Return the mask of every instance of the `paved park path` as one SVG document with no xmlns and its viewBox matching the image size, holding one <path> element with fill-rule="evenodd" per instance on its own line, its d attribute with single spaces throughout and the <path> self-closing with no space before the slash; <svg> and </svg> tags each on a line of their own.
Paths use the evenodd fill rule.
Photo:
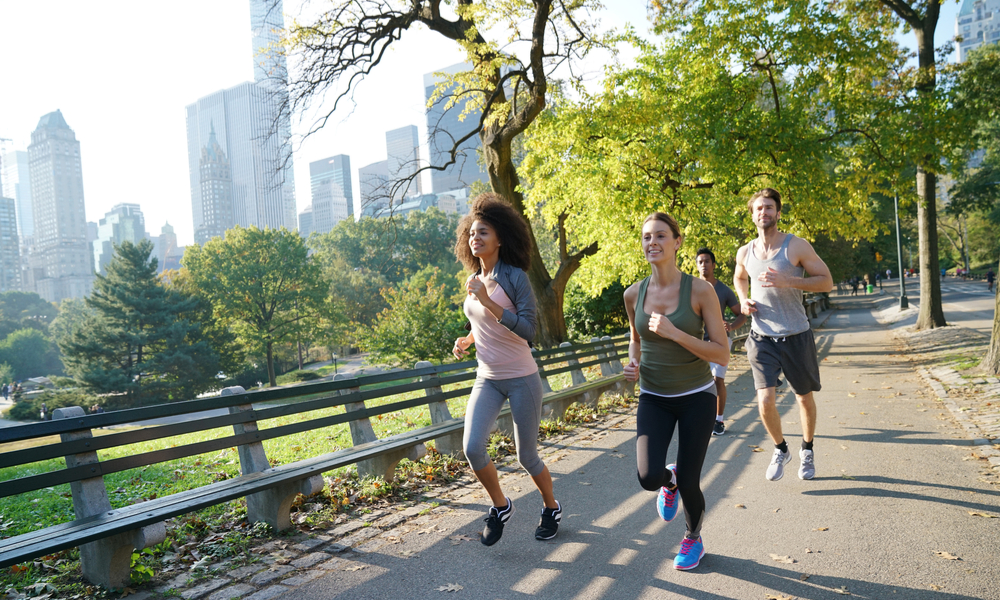
<svg viewBox="0 0 1000 600">
<path fill-rule="evenodd" d="M 745 358 L 738 354 L 729 372 L 728 434 L 712 440 L 702 478 L 708 509 L 703 531 L 707 554 L 699 567 L 690 573 L 673 570 L 672 562 L 684 532 L 683 514 L 668 524 L 655 515 L 655 494 L 641 490 L 635 476 L 634 411 L 546 446 L 543 455 L 556 480 L 555 487 L 565 511 L 558 538 L 540 543 L 532 538 L 542 503 L 529 478 L 510 468 L 502 481 L 517 508 L 500 542 L 488 549 L 477 542 L 487 504 L 485 494 L 471 486 L 443 493 L 440 506 L 422 505 L 375 519 L 366 527 L 350 522 L 311 540 L 272 541 L 266 550 L 287 559 L 234 571 L 182 591 L 183 597 L 302 600 L 351 599 L 651 599 L 655 598 L 758 599 L 896 598 L 900 599 L 1000 599 L 1000 519 L 970 514 L 1000 515 L 1000 490 L 989 464 L 973 455 L 971 441 L 905 358 L 890 330 L 874 319 L 871 300 L 843 300 L 817 335 L 824 389 L 818 393 L 817 478 L 804 482 L 795 477 L 800 434 L 798 409 L 787 387 L 778 396 L 787 438 L 795 456 L 781 482 L 767 482 L 763 476 L 773 447 L 759 421 Z"/>
</svg>

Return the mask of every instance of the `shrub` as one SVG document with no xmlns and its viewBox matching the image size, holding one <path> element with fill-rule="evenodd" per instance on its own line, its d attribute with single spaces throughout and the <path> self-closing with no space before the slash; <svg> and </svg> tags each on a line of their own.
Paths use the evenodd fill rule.
<svg viewBox="0 0 1000 600">
<path fill-rule="evenodd" d="M 285 385 L 314 380 L 322 378 L 319 374 L 314 371 L 308 370 L 295 370 L 277 377 L 275 382 L 279 385 Z"/>
<path fill-rule="evenodd" d="M 73 390 L 50 390 L 36 396 L 24 397 L 15 403 L 6 414 L 7 419 L 34 421 L 39 419 L 41 407 L 43 402 L 50 413 L 56 409 L 72 406 L 80 406 L 87 411 L 95 404 L 104 404 L 102 398 L 75 389 Z"/>
</svg>

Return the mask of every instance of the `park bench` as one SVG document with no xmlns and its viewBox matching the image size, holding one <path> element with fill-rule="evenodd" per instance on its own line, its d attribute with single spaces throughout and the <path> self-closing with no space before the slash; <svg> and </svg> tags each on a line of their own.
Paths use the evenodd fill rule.
<svg viewBox="0 0 1000 600">
<path fill-rule="evenodd" d="M 107 588 L 122 588 L 129 582 L 132 553 L 165 540 L 165 520 L 245 496 L 249 522 L 265 522 L 277 531 L 291 527 L 289 512 L 297 495 L 311 495 L 324 489 L 323 473 L 355 463 L 361 475 L 381 475 L 391 480 L 396 464 L 405 457 L 416 461 L 427 452 L 424 443 L 434 439 L 438 452 L 461 454 L 464 419 L 451 417 L 446 400 L 468 395 L 476 375 L 474 361 L 443 365 L 419 362 L 414 369 L 356 377 L 337 376 L 334 380 L 251 392 L 235 387 L 209 398 L 89 415 L 78 406 L 54 410 L 52 420 L 0 429 L 0 444 L 60 435 L 58 443 L 0 452 L 0 470 L 63 457 L 67 468 L 2 481 L 0 497 L 8 497 L 69 483 L 76 519 L 0 541 L 0 569 L 79 545 L 83 577 Z M 595 405 L 604 391 L 626 392 L 620 359 L 627 351 L 627 337 L 606 338 L 534 352 L 545 391 L 543 416 L 554 421 L 575 401 Z M 238 450 L 241 476 L 112 510 L 103 475 L 233 448 Z M 272 467 L 264 451 L 262 441 L 345 423 L 349 425 L 353 447 Z M 233 435 L 99 461 L 97 451 L 229 426 Z M 370 418 L 419 406 L 428 406 L 431 425 L 380 439 L 375 434 Z M 93 429 L 186 415 L 190 420 L 92 436 Z M 344 411 L 266 428 L 257 427 L 259 421 L 343 406 Z M 555 391 L 550 389 L 547 378 L 569 372 L 572 385 Z M 514 431 L 509 407 L 498 417 L 497 428 L 509 435 Z M 582 369 L 599 365 L 602 377 L 588 382 Z M 424 390 L 423 397 L 392 400 L 395 395 Z M 469 382 L 444 392 L 443 387 Z M 390 399 L 378 405 L 372 401 Z"/>
</svg>

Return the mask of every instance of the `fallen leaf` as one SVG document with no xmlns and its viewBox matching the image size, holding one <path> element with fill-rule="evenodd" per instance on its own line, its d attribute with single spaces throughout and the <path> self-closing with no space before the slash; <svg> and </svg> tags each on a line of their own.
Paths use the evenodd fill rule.
<svg viewBox="0 0 1000 600">
<path fill-rule="evenodd" d="M 593 484 L 589 482 L 580 482 L 580 485 L 589 486 Z"/>
<path fill-rule="evenodd" d="M 797 562 L 796 560 L 788 556 L 783 556 L 772 553 L 768 555 L 777 562 L 788 564 L 793 564 Z"/>
<path fill-rule="evenodd" d="M 772 512 L 776 513 L 780 511 L 780 508 L 777 508 Z"/>
<path fill-rule="evenodd" d="M 850 480 L 854 480 L 857 478 L 850 476 L 846 475 L 842 475 L 841 478 L 843 479 Z"/>
<path fill-rule="evenodd" d="M 839 594 L 844 595 L 851 595 L 849 591 L 847 590 L 846 586 L 842 586 L 839 588 L 834 588 L 833 591 Z"/>
<path fill-rule="evenodd" d="M 436 588 L 437 591 L 448 592 L 456 592 L 463 589 L 463 586 L 454 583 L 450 583 L 443 586 Z"/>
<path fill-rule="evenodd" d="M 848 449 L 847 446 L 843 445 L 841 445 L 841 447 L 843 450 L 847 450 Z"/>
<path fill-rule="evenodd" d="M 347 567 L 343 570 L 345 571 L 358 571 L 366 568 L 369 565 L 355 565 L 353 566 Z"/>
<path fill-rule="evenodd" d="M 934 590 L 941 590 L 942 588 L 943 587 L 933 584 L 929 584 L 929 587 Z"/>
<path fill-rule="evenodd" d="M 892 386 L 882 386 L 882 389 L 893 389 Z"/>
<path fill-rule="evenodd" d="M 810 577 L 810 575 L 808 574 L 801 574 L 800 577 L 800 581 L 807 581 Z"/>
<path fill-rule="evenodd" d="M 857 380 L 853 380 L 851 383 L 855 384 L 860 382 Z"/>
<path fill-rule="evenodd" d="M 764 452 L 764 450 L 760 448 L 755 448 L 751 451 L 756 453 L 759 452 Z"/>
<path fill-rule="evenodd" d="M 736 504 L 735 507 L 736 508 L 746 509 L 746 506 L 743 504 Z"/>
<path fill-rule="evenodd" d="M 449 538 L 452 542 L 452 545 L 458 545 L 465 541 L 474 541 L 474 539 L 468 536 L 464 535 L 455 535 L 453 536 L 449 536 Z"/>
<path fill-rule="evenodd" d="M 813 551 L 811 549 L 807 548 L 803 551 L 806 553 L 813 553 Z"/>
<path fill-rule="evenodd" d="M 830 529 L 827 527 L 818 527 L 820 528 L 815 528 L 814 531 L 827 531 Z"/>
<path fill-rule="evenodd" d="M 420 555 L 417 551 L 409 550 L 405 550 L 400 552 L 400 556 L 407 557 L 416 557 Z"/>
<path fill-rule="evenodd" d="M 970 511 L 968 511 L 968 514 L 972 516 L 987 518 L 998 518 L 998 516 L 996 515 L 985 513 Z"/>
<path fill-rule="evenodd" d="M 856 397 L 856 393 L 850 392 L 852 393 L 848 393 L 848 396 L 851 397 Z"/>
<path fill-rule="evenodd" d="M 767 594 L 766 600 L 797 600 L 795 597 L 783 595 L 784 594 Z"/>
<path fill-rule="evenodd" d="M 961 560 L 961 558 L 948 552 L 940 551 L 935 551 L 935 555 L 942 558 L 949 560 Z"/>
</svg>

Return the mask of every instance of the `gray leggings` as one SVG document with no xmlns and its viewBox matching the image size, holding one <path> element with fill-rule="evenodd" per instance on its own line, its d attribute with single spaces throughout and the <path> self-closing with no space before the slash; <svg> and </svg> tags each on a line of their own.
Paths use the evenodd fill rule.
<svg viewBox="0 0 1000 600">
<path fill-rule="evenodd" d="M 537 452 L 538 430 L 541 418 L 542 397 L 543 393 L 540 378 L 536 373 L 525 377 L 499 380 L 476 378 L 466 410 L 463 449 L 473 469 L 477 471 L 486 467 L 491 463 L 487 451 L 488 438 L 505 401 L 509 398 L 514 425 L 514 436 L 519 464 L 532 476 L 540 474 L 545 466 Z"/>
</svg>

